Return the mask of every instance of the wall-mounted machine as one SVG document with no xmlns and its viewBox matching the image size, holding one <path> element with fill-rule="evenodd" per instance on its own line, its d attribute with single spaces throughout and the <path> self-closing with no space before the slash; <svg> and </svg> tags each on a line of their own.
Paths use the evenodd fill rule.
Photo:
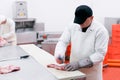
<svg viewBox="0 0 120 80">
<path fill-rule="evenodd" d="M 24 44 L 33 43 L 37 43 L 37 33 L 42 31 L 43 33 L 44 29 L 44 23 L 40 22 L 41 23 L 36 23 L 36 18 L 28 18 L 27 6 L 27 2 L 25 1 L 16 1 L 14 4 L 14 11 L 13 9 L 14 13 L 13 12 L 14 15 L 15 27 L 17 38 L 17 44 Z"/>
</svg>

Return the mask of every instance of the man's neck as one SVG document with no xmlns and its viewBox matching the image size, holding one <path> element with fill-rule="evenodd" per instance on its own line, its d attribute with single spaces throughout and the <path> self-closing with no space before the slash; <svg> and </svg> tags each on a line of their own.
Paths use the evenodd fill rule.
<svg viewBox="0 0 120 80">
<path fill-rule="evenodd" d="M 86 32 L 88 28 L 89 28 L 91 24 L 89 26 L 82 28 L 82 32 Z"/>
</svg>

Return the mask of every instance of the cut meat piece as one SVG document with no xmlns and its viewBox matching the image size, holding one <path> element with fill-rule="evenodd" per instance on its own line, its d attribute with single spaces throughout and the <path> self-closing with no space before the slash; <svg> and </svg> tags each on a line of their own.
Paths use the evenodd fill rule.
<svg viewBox="0 0 120 80">
<path fill-rule="evenodd" d="M 19 69 L 21 68 L 13 65 L 9 65 L 11 66 L 0 67 L 0 74 L 6 74 L 12 72 L 17 71 L 21 70 Z"/>
<path fill-rule="evenodd" d="M 50 68 L 54 68 L 58 70 L 65 70 L 64 67 L 64 65 L 60 66 L 55 64 L 48 64 L 47 67 Z"/>
</svg>

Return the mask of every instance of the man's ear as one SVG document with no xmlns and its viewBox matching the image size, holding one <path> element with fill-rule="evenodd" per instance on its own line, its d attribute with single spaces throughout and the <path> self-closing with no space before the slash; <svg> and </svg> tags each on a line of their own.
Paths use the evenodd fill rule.
<svg viewBox="0 0 120 80">
<path fill-rule="evenodd" d="M 92 16 L 92 20 L 94 17 L 95 16 Z"/>
</svg>

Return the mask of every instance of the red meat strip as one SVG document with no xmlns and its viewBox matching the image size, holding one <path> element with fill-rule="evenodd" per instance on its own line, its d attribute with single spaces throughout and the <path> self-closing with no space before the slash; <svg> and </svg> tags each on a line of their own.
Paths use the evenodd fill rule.
<svg viewBox="0 0 120 80">
<path fill-rule="evenodd" d="M 12 72 L 19 71 L 20 69 L 20 67 L 15 66 L 11 65 L 10 66 L 0 67 L 0 74 L 6 74 Z"/>
<path fill-rule="evenodd" d="M 55 64 L 48 64 L 47 67 L 50 68 L 54 68 L 58 70 L 64 70 L 64 65 L 60 66 Z"/>
</svg>

